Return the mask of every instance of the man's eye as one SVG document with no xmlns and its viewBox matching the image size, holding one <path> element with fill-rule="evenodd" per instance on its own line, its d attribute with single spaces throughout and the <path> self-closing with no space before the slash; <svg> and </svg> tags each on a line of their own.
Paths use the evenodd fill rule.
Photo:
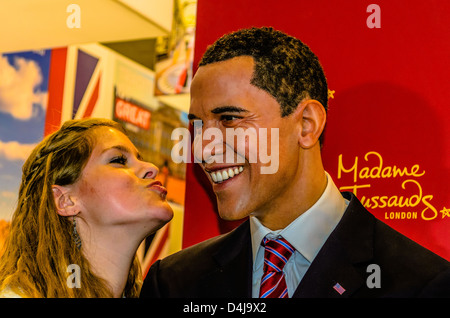
<svg viewBox="0 0 450 318">
<path fill-rule="evenodd" d="M 123 155 L 115 157 L 110 160 L 110 163 L 124 165 L 127 163 L 127 158 Z"/>
<path fill-rule="evenodd" d="M 222 115 L 221 118 L 222 121 L 231 121 L 241 118 L 233 115 Z"/>
</svg>

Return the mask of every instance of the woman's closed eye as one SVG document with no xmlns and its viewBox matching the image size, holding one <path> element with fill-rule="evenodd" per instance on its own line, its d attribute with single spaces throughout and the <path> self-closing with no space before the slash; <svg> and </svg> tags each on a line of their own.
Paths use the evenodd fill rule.
<svg viewBox="0 0 450 318">
<path fill-rule="evenodd" d="M 126 156 L 122 155 L 114 157 L 110 160 L 111 165 L 112 164 L 116 164 L 125 165 L 127 164 L 127 160 Z"/>
</svg>

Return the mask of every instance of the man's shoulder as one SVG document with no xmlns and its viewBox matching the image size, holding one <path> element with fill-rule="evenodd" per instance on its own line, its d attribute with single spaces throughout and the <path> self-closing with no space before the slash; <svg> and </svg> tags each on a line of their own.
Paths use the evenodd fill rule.
<svg viewBox="0 0 450 318">
<path fill-rule="evenodd" d="M 367 227 L 360 230 L 374 233 L 373 234 L 373 249 L 378 252 L 377 257 L 384 255 L 390 258 L 395 258 L 397 263 L 404 259 L 410 261 L 415 258 L 417 262 L 421 261 L 426 262 L 433 260 L 444 265 L 450 264 L 446 260 L 436 254 L 390 226 L 384 222 L 378 219 L 362 205 L 354 195 L 345 193 L 344 195 L 350 200 L 349 208 L 353 210 L 349 216 L 352 220 L 345 221 L 352 226 L 358 224 Z"/>
<path fill-rule="evenodd" d="M 417 295 L 430 295 L 439 290 L 448 295 L 450 292 L 450 287 L 442 287 L 450 284 L 450 264 L 447 260 L 421 245 L 405 235 L 378 219 L 364 207 L 355 196 L 346 194 L 347 198 L 350 199 L 350 212 L 344 224 L 345 229 L 349 230 L 353 227 L 362 226 L 352 231 L 371 233 L 366 235 L 362 234 L 358 236 L 365 239 L 365 244 L 366 248 L 371 250 L 372 258 L 370 262 L 379 266 L 384 287 L 383 289 L 393 292 L 393 296 L 397 293 L 409 293 Z M 345 237 L 345 232 L 339 235 Z"/>
<path fill-rule="evenodd" d="M 212 256 L 219 247 L 226 243 L 227 237 L 231 234 L 226 233 L 207 239 L 203 241 L 190 246 L 184 248 L 168 256 L 161 260 L 161 263 L 165 266 L 171 266 L 172 264 L 183 265 L 192 264 L 191 260 L 203 259 L 207 255 Z"/>
<path fill-rule="evenodd" d="M 220 254 L 221 250 L 230 246 L 236 247 L 236 245 L 242 244 L 246 241 L 242 238 L 250 235 L 248 221 L 244 221 L 241 225 L 227 233 L 210 238 L 185 248 L 171 255 L 164 258 L 161 262 L 160 267 L 170 267 L 174 266 L 179 267 L 196 266 L 200 259 L 204 263 L 208 263 L 208 260 L 214 255 Z"/>
<path fill-rule="evenodd" d="M 382 252 L 378 253 L 379 258 L 394 260 L 396 264 L 408 264 L 408 268 L 414 268 L 416 272 L 424 270 L 429 272 L 449 269 L 450 263 L 442 257 L 403 234 L 376 218 L 375 225 L 376 238 L 374 241 L 374 249 Z"/>
<path fill-rule="evenodd" d="M 154 263 L 147 273 L 141 294 L 142 297 L 211 297 L 217 294 L 218 291 L 205 286 L 224 283 L 215 281 L 214 280 L 220 272 L 224 260 L 228 260 L 235 259 L 244 244 L 248 244 L 248 238 L 250 237 L 248 221 L 228 233 L 217 236 L 183 249 Z"/>
</svg>

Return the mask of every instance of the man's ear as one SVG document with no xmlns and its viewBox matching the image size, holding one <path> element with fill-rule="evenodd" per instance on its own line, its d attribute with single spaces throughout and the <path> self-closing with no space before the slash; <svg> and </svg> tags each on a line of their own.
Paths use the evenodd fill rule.
<svg viewBox="0 0 450 318">
<path fill-rule="evenodd" d="M 319 101 L 311 99 L 307 99 L 302 101 L 298 106 L 295 112 L 297 117 L 300 124 L 299 139 L 299 145 L 303 148 L 308 149 L 319 143 L 319 139 L 325 127 L 326 121 L 326 112 L 324 107 Z"/>
<path fill-rule="evenodd" d="M 52 189 L 55 205 L 57 209 L 57 213 L 62 216 L 72 216 L 78 214 L 78 209 L 76 205 L 71 197 L 67 188 L 63 186 L 56 185 L 52 185 Z"/>
</svg>

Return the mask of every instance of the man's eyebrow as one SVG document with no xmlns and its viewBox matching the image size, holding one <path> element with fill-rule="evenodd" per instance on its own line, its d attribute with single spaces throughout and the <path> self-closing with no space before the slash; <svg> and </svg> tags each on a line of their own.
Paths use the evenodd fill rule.
<svg viewBox="0 0 450 318">
<path fill-rule="evenodd" d="M 219 106 L 221 107 L 217 107 L 211 110 L 211 113 L 215 114 L 228 113 L 238 113 L 249 112 L 246 109 L 235 106 Z M 188 119 L 191 120 L 201 119 L 199 117 L 194 114 L 190 113 L 188 115 Z"/>
<path fill-rule="evenodd" d="M 235 106 L 222 106 L 213 109 L 210 111 L 214 114 L 218 114 L 230 112 L 236 112 L 240 113 L 245 112 L 249 112 L 246 109 Z"/>
<path fill-rule="evenodd" d="M 192 120 L 199 119 L 195 114 L 193 114 L 189 113 L 188 116 L 188 120 Z"/>
<path fill-rule="evenodd" d="M 102 151 L 102 153 L 104 153 L 110 150 L 115 149 L 121 152 L 129 154 L 133 154 L 135 155 L 137 159 L 141 160 L 143 159 L 140 153 L 137 151 L 132 150 L 125 146 L 121 145 L 114 145 L 114 146 L 107 148 Z"/>
</svg>

